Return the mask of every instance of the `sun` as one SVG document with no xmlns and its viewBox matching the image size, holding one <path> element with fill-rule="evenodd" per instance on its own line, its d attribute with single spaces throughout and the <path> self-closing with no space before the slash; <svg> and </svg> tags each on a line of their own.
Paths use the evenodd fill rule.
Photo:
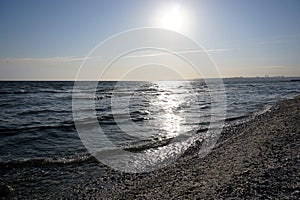
<svg viewBox="0 0 300 200">
<path fill-rule="evenodd" d="M 180 5 L 181 4 L 174 4 L 170 6 L 165 8 L 158 16 L 158 26 L 162 28 L 172 30 L 178 32 L 183 32 L 185 28 L 186 22 L 186 17 Z"/>
</svg>

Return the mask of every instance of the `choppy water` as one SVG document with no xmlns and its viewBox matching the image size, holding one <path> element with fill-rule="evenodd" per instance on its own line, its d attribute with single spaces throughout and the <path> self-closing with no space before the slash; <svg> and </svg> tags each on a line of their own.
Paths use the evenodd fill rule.
<svg viewBox="0 0 300 200">
<path fill-rule="evenodd" d="M 200 129 L 206 129 L 210 120 L 210 96 L 204 83 L 200 81 L 191 81 L 185 82 L 176 81 L 172 82 L 121 82 L 118 90 L 113 90 L 117 82 L 99 82 L 95 96 L 91 95 L 91 89 L 88 81 L 80 94 L 73 96 L 82 102 L 80 123 L 87 124 L 91 121 L 88 111 L 84 111 L 86 99 L 94 99 L 97 119 L 103 131 L 116 147 L 125 148 L 135 148 L 142 151 L 156 146 L 161 142 L 179 135 L 184 132 L 196 133 Z M 26 167 L 28 163 L 32 164 L 57 163 L 68 163 L 87 162 L 91 159 L 80 139 L 74 125 L 72 110 L 72 102 L 73 82 L 0 82 L 0 164 L 13 167 L 18 166 Z M 227 103 L 226 123 L 230 123 L 263 109 L 263 106 L 270 105 L 281 99 L 290 98 L 298 94 L 300 90 L 300 82 L 292 81 L 285 79 L 276 80 L 270 79 L 225 79 L 225 84 Z M 130 120 L 127 112 L 122 109 L 111 111 L 111 99 L 117 95 L 130 95 L 129 110 Z M 125 134 L 115 122 L 116 117 L 119 123 L 125 128 L 130 125 L 131 120 L 144 130 Z M 96 144 L 105 146 L 105 141 L 102 142 Z M 131 88 L 137 88 L 133 93 Z"/>
</svg>

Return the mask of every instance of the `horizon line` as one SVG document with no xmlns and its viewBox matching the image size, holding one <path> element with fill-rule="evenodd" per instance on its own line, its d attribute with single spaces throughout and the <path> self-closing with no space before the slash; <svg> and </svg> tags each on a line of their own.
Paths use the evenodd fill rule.
<svg viewBox="0 0 300 200">
<path fill-rule="evenodd" d="M 30 82 L 29 81 L 35 82 L 33 81 L 54 81 L 52 82 L 59 81 L 67 82 L 86 81 L 112 81 L 116 82 L 119 81 L 138 82 L 142 82 L 161 81 L 198 81 L 208 79 L 239 79 L 237 78 L 244 79 L 288 79 L 292 79 L 299 78 L 300 80 L 300 76 L 296 75 L 298 76 L 238 76 L 222 77 L 220 78 L 216 77 L 200 78 L 188 79 L 184 79 L 156 80 L 137 80 L 133 79 L 123 80 L 112 79 L 96 80 L 88 79 L 84 80 L 64 79 L 0 79 L 0 82 L 18 81 L 22 82 L 22 81 L 26 82 L 26 81 Z"/>
</svg>

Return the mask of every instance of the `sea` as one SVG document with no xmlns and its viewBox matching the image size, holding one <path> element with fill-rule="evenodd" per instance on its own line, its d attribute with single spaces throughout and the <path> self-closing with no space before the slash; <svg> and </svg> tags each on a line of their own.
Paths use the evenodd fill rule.
<svg viewBox="0 0 300 200">
<path fill-rule="evenodd" d="M 106 136 L 104 141 L 97 141 L 98 151 L 106 150 L 109 139 L 110 148 L 123 149 L 128 149 L 134 152 L 141 152 L 150 151 L 160 146 L 168 145 L 168 141 L 177 137 L 184 133 L 199 134 L 204 134 L 207 129 L 212 122 L 211 111 L 212 107 L 210 90 L 202 80 L 185 81 L 121 82 L 108 81 L 98 82 L 96 88 L 93 88 L 94 82 L 86 82 L 79 92 L 74 90 L 74 82 L 70 81 L 0 81 L 0 170 L 1 184 L 11 185 L 19 196 L 32 197 L 31 195 L 39 193 L 39 197 L 46 194 L 59 192 L 64 195 L 66 191 L 76 194 L 76 184 L 82 186 L 93 178 L 104 176 L 111 168 L 95 159 L 83 141 L 82 135 L 78 130 L 77 123 L 88 125 L 96 119 L 97 123 L 88 130 L 95 134 L 99 131 Z M 288 99 L 300 94 L 300 78 L 242 78 L 223 78 L 226 107 L 224 118 L 224 126 L 242 123 L 253 116 L 261 114 L 269 109 L 277 102 L 284 99 Z M 120 107 L 115 97 L 127 96 L 126 105 Z M 94 112 L 90 112 L 86 107 L 87 102 L 94 102 Z M 82 103 L 82 107 L 74 110 L 74 101 Z"/>
</svg>

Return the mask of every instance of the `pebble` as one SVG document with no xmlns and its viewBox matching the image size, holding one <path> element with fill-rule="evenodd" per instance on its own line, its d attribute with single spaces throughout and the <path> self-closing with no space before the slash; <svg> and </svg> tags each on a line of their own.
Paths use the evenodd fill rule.
<svg viewBox="0 0 300 200">
<path fill-rule="evenodd" d="M 4 197 L 8 195 L 12 192 L 13 192 L 13 188 L 11 186 L 7 185 L 2 185 L 4 186 L 0 186 L 0 197 Z"/>
</svg>

